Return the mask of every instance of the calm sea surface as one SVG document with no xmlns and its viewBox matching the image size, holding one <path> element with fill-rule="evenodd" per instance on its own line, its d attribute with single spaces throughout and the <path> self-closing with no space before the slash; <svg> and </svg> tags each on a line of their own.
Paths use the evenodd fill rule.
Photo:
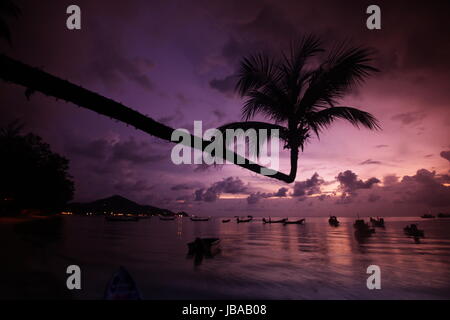
<svg viewBox="0 0 450 320">
<path fill-rule="evenodd" d="M 450 299 L 450 219 L 386 218 L 386 228 L 376 228 L 376 233 L 369 238 L 362 240 L 355 237 L 352 219 L 340 218 L 341 224 L 337 229 L 328 225 L 327 218 L 307 218 L 305 225 L 262 224 L 260 217 L 249 223 L 238 224 L 234 221 L 224 224 L 218 217 L 208 222 L 193 222 L 186 218 L 180 218 L 173 221 L 162 221 L 155 217 L 137 222 L 109 222 L 101 217 L 82 217 L 70 216 L 63 219 L 61 239 L 39 246 L 29 244 L 19 250 L 34 274 L 21 285 L 27 286 L 26 297 L 34 299 L 32 286 L 46 286 L 41 277 L 52 279 L 53 285 L 63 292 L 66 278 L 65 269 L 70 264 L 80 265 L 82 272 L 82 290 L 70 293 L 70 298 L 81 299 L 101 299 L 107 282 L 120 265 L 125 266 L 134 278 L 146 299 L 418 299 Z M 187 243 L 196 237 L 217 237 L 221 239 L 221 253 L 213 258 L 203 260 L 197 267 L 192 259 L 187 258 Z M 366 270 L 369 265 L 378 265 L 381 269 L 381 290 L 368 290 L 366 286 Z M 418 243 L 403 234 L 403 227 L 412 222 L 418 222 L 426 237 Z M 14 277 L 28 277 L 17 271 Z M 40 294 L 40 289 L 35 288 L 35 294 Z"/>
</svg>

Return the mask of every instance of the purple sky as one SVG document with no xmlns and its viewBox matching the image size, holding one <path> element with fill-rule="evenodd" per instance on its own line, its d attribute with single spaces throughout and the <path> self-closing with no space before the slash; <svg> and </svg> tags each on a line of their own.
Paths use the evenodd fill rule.
<svg viewBox="0 0 450 320">
<path fill-rule="evenodd" d="M 22 17 L 12 24 L 13 48 L 1 43 L 1 50 L 13 57 L 114 99 L 175 128 L 192 128 L 194 120 L 202 120 L 206 129 L 239 119 L 242 99 L 233 94 L 231 78 L 242 56 L 262 50 L 278 53 L 298 34 L 316 33 L 329 43 L 349 39 L 355 44 L 372 46 L 377 52 L 375 64 L 382 71 L 342 101 L 342 105 L 355 106 L 372 113 L 380 120 L 383 130 L 378 132 L 359 130 L 344 122 L 337 122 L 317 140 L 313 138 L 300 156 L 298 180 L 290 185 L 248 172 L 233 165 L 203 169 L 193 165 L 175 166 L 170 160 L 171 145 L 89 111 L 36 94 L 27 102 L 23 88 L 4 83 L 0 85 L 0 126 L 20 117 L 29 131 L 39 134 L 58 152 L 71 160 L 71 171 L 76 183 L 75 200 L 84 201 L 120 194 L 138 202 L 202 215 L 330 215 L 417 215 L 426 212 L 448 211 L 450 204 L 450 86 L 450 52 L 448 14 L 450 7 L 448 1 L 394 1 L 345 1 L 251 1 L 85 1 L 21 1 Z M 82 12 L 82 31 L 70 31 L 65 28 L 66 8 L 71 4 L 80 5 Z M 368 4 L 379 4 L 382 12 L 382 30 L 370 31 L 365 26 Z M 282 153 L 282 172 L 289 172 L 288 154 Z"/>
</svg>

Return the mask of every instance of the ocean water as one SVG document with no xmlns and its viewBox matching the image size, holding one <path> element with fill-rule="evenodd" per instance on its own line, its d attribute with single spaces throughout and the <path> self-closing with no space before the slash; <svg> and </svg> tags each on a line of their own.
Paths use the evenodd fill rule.
<svg viewBox="0 0 450 320">
<path fill-rule="evenodd" d="M 258 217 L 253 222 L 237 224 L 234 220 L 224 224 L 219 217 L 207 222 L 193 222 L 186 218 L 179 218 L 174 221 L 162 221 L 155 217 L 135 222 L 109 222 L 101 217 L 68 216 L 63 218 L 60 238 L 37 243 L 32 239 L 17 238 L 9 251 L 16 253 L 9 261 L 9 267 L 2 271 L 5 278 L 12 279 L 2 286 L 20 298 L 44 298 L 48 296 L 72 299 L 102 299 L 106 284 L 119 266 L 124 266 L 134 278 L 145 299 L 450 299 L 450 219 L 386 218 L 386 228 L 376 228 L 376 233 L 369 238 L 359 239 L 354 234 L 353 219 L 339 218 L 341 225 L 337 228 L 329 226 L 326 218 L 306 218 L 306 225 L 263 224 Z M 198 237 L 217 237 L 221 239 L 221 252 L 213 258 L 204 258 L 198 266 L 187 255 L 187 243 Z M 72 264 L 80 266 L 82 274 L 82 289 L 68 292 L 65 288 L 66 267 Z M 378 265 L 381 269 L 381 290 L 369 290 L 366 285 L 367 269 L 371 265 Z M 403 233 L 403 227 L 416 221 L 421 229 L 425 229 L 425 237 L 418 242 Z M 24 244 L 15 250 L 21 240 Z"/>
</svg>

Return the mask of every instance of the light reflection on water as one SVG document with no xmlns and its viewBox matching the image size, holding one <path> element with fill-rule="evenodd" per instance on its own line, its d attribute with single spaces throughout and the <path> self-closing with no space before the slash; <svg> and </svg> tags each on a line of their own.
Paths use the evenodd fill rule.
<svg viewBox="0 0 450 320">
<path fill-rule="evenodd" d="M 172 221 L 161 221 L 155 217 L 137 222 L 108 222 L 100 217 L 65 217 L 63 240 L 52 247 L 58 264 L 79 264 L 83 273 L 83 290 L 74 294 L 75 298 L 101 298 L 106 283 L 119 265 L 125 266 L 134 277 L 145 298 L 156 299 L 368 299 L 450 299 L 450 219 L 423 220 L 416 218 L 386 218 L 386 229 L 377 228 L 375 234 L 364 240 L 355 238 L 352 219 L 340 218 L 341 224 L 338 228 L 329 226 L 326 218 L 307 218 L 305 225 L 262 224 L 261 220 L 238 224 L 233 221 L 224 224 L 218 218 L 208 222 L 193 222 L 185 218 Z M 205 259 L 201 265 L 194 266 L 193 260 L 187 259 L 187 243 L 198 237 L 212 237 L 221 238 L 222 253 L 211 259 Z M 366 268 L 373 263 L 381 267 L 382 290 L 368 290 L 366 286 Z M 403 226 L 418 220 L 420 229 L 425 229 L 425 238 L 418 243 L 403 234 Z"/>
</svg>

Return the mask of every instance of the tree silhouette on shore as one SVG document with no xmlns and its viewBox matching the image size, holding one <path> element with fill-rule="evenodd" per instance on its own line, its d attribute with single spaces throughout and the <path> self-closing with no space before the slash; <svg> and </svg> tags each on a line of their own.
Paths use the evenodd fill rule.
<svg viewBox="0 0 450 320">
<path fill-rule="evenodd" d="M 5 127 L 0 129 L 0 213 L 6 215 L 16 214 L 25 209 L 37 210 L 46 213 L 54 213 L 60 210 L 72 199 L 74 188 L 73 182 L 68 172 L 68 160 L 50 150 L 50 146 L 44 142 L 40 137 L 32 133 L 22 134 L 22 126 L 16 121 Z"/>
</svg>

